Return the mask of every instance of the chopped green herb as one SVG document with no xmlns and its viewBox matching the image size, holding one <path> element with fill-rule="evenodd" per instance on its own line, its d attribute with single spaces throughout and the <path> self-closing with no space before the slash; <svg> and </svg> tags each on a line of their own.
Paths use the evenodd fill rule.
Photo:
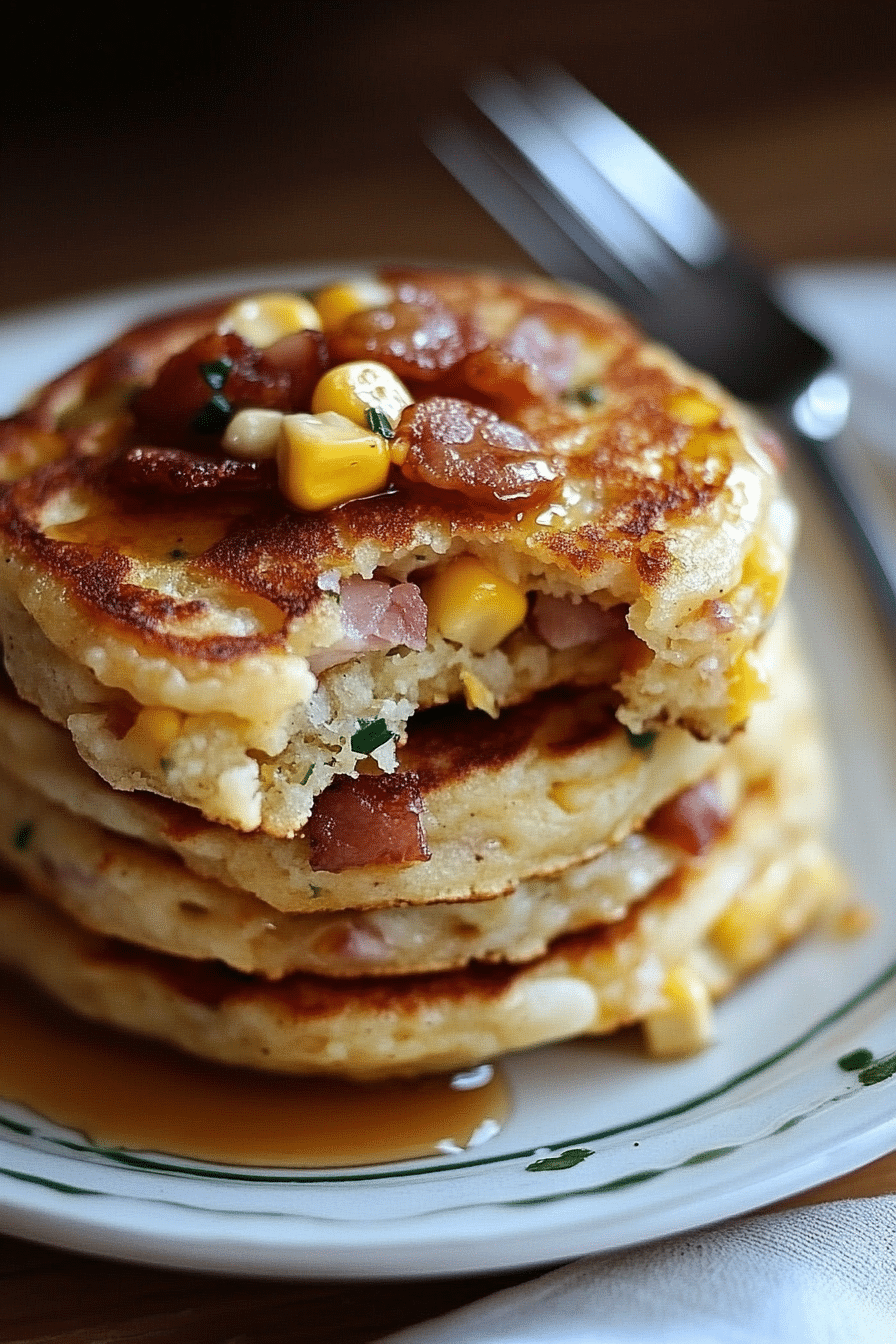
<svg viewBox="0 0 896 1344">
<path fill-rule="evenodd" d="M 188 558 L 188 552 L 180 547 L 175 547 L 168 553 L 171 560 L 182 560 Z"/>
<path fill-rule="evenodd" d="M 595 406 L 603 401 L 603 392 L 599 386 L 592 384 L 570 390 L 564 394 L 566 400 L 573 401 L 586 408 Z"/>
<path fill-rule="evenodd" d="M 375 407 L 371 407 L 366 410 L 366 421 L 370 430 L 386 439 L 393 439 L 395 431 L 392 423 L 382 410 Z"/>
<path fill-rule="evenodd" d="M 310 894 L 312 898 L 317 898 L 321 895 L 323 890 L 322 887 L 311 884 L 309 887 Z"/>
<path fill-rule="evenodd" d="M 301 780 L 299 784 L 303 785 L 307 784 L 313 772 L 315 767 L 313 762 L 308 768 L 305 774 Z"/>
<path fill-rule="evenodd" d="M 13 844 L 15 849 L 21 852 L 28 849 L 33 838 L 34 826 L 32 822 L 26 822 L 19 826 L 14 833 L 13 838 Z"/>
<path fill-rule="evenodd" d="M 649 731 L 637 734 L 627 730 L 630 745 L 637 750 L 647 751 L 652 747 L 656 740 L 658 735 L 656 731 Z"/>
<path fill-rule="evenodd" d="M 216 391 L 220 390 L 224 385 L 232 368 L 232 362 L 225 357 L 217 360 L 200 363 L 199 370 L 202 377 L 209 387 Z"/>
<path fill-rule="evenodd" d="M 191 423 L 191 427 L 195 432 L 205 434 L 216 434 L 221 432 L 225 429 L 233 414 L 233 408 L 230 402 L 221 392 L 214 394 L 201 410 L 197 414 Z"/>
<path fill-rule="evenodd" d="M 841 1070 L 849 1072 L 857 1072 L 872 1063 L 874 1057 L 872 1052 L 865 1048 L 860 1048 L 839 1058 L 837 1063 Z"/>
<path fill-rule="evenodd" d="M 360 719 L 358 729 L 351 737 L 350 744 L 353 751 L 360 755 L 368 755 L 395 738 L 382 719 L 368 720 Z"/>
<path fill-rule="evenodd" d="M 567 1150 L 555 1156 L 538 1160 L 527 1165 L 526 1171 L 536 1172 L 565 1170 L 575 1166 L 593 1155 L 593 1150 L 578 1148 Z"/>
<path fill-rule="evenodd" d="M 173 762 L 171 759 L 162 757 L 159 762 L 160 767 L 163 772 L 167 772 L 172 768 Z"/>
</svg>

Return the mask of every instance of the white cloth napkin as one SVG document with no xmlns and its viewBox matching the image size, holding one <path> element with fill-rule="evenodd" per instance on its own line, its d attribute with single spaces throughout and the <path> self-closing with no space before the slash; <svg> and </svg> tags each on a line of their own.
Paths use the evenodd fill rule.
<svg viewBox="0 0 896 1344">
<path fill-rule="evenodd" d="M 388 1344 L 617 1344 L 896 1344 L 896 1195 L 826 1204 L 759 1216 L 623 1252 L 588 1257 L 444 1317 L 389 1336 Z M 896 266 L 794 267 L 780 277 L 781 292 L 799 318 L 816 331 L 837 354 L 853 383 L 852 429 L 882 454 L 896 458 Z"/>
<path fill-rule="evenodd" d="M 762 1215 L 628 1251 L 586 1258 L 428 1323 L 388 1336 L 388 1344 L 892 1344 L 896 1341 L 896 1195 L 852 1200 Z"/>
</svg>

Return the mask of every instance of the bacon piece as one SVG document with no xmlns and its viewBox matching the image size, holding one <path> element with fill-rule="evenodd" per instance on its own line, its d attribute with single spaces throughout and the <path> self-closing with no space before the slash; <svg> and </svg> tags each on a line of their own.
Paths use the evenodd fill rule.
<svg viewBox="0 0 896 1344">
<path fill-rule="evenodd" d="M 312 671 L 317 674 L 362 652 L 385 650 L 401 645 L 421 652 L 427 645 L 427 608 L 417 585 L 410 583 L 393 585 L 377 580 L 366 580 L 356 575 L 342 580 L 339 589 L 339 610 L 343 635 L 337 643 L 313 655 L 309 660 Z"/>
<path fill-rule="evenodd" d="M 219 439 L 232 413 L 244 408 L 274 409 L 286 412 L 307 410 L 312 390 L 328 359 L 325 337 L 319 332 L 301 332 L 280 340 L 266 350 L 258 350 L 235 333 L 208 333 L 165 362 L 152 385 L 136 395 L 131 405 L 140 435 L 151 443 L 175 447 L 207 447 Z"/>
<path fill-rule="evenodd" d="M 767 453 L 775 467 L 782 472 L 787 468 L 787 450 L 781 437 L 767 427 L 761 426 L 758 435 L 759 443 Z"/>
<path fill-rule="evenodd" d="M 456 314 L 433 296 L 422 291 L 411 290 L 388 305 L 358 312 L 349 316 L 330 338 L 331 350 L 337 362 L 371 358 L 386 364 L 406 381 L 430 383 L 440 379 L 470 353 L 485 346 L 485 339 L 469 318 Z"/>
<path fill-rule="evenodd" d="M 310 844 L 310 867 L 316 871 L 339 872 L 364 866 L 406 864 L 428 861 L 431 857 L 421 819 L 423 805 L 418 776 L 412 771 L 393 775 L 362 775 L 355 779 L 340 777 L 318 796 L 305 830 Z"/>
<path fill-rule="evenodd" d="M 571 598 L 536 593 L 529 618 L 530 624 L 540 639 L 554 649 L 559 650 L 595 642 L 620 634 L 625 630 L 625 605 L 619 605 L 605 609 L 587 600 L 575 601 Z"/>
<path fill-rule="evenodd" d="M 269 490 L 276 484 L 275 468 L 271 462 L 204 457 L 181 449 L 138 446 L 129 449 L 113 462 L 110 472 L 113 480 L 129 489 L 151 490 L 161 494 L 183 496 L 211 490 L 226 492 Z"/>
<path fill-rule="evenodd" d="M 714 780 L 708 779 L 695 784 L 658 808 L 651 816 L 645 829 L 654 838 L 674 845 L 695 857 L 707 851 L 730 825 L 732 819 Z"/>
<path fill-rule="evenodd" d="M 408 407 L 402 414 L 395 432 L 394 445 L 408 450 L 400 470 L 409 480 L 462 494 L 487 509 L 507 511 L 545 502 L 553 493 L 560 474 L 541 451 L 536 441 L 523 429 L 504 420 L 490 410 L 456 398 L 433 397 Z"/>
<path fill-rule="evenodd" d="M 218 300 L 171 314 L 152 318 L 130 329 L 112 343 L 45 385 L 19 416 L 23 422 L 48 430 L 56 428 L 59 417 L 91 400 L 123 385 L 129 388 L 148 384 L 168 358 L 212 328 L 226 305 L 227 300 Z"/>
<path fill-rule="evenodd" d="M 578 349 L 578 343 L 572 335 L 560 335 L 554 332 L 537 316 L 529 315 L 521 320 L 497 345 L 490 345 L 464 359 L 461 374 L 467 386 L 476 392 L 483 393 L 499 405 L 509 410 L 543 398 L 557 395 L 569 385 Z"/>
<path fill-rule="evenodd" d="M 393 585 L 389 591 L 389 602 L 377 629 L 374 633 L 386 642 L 387 647 L 403 645 L 420 652 L 427 647 L 428 611 L 418 585 L 411 583 Z"/>
</svg>

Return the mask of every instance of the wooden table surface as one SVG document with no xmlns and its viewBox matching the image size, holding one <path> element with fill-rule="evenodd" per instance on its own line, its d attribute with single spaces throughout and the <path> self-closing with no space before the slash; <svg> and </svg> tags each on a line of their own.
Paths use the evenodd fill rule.
<svg viewBox="0 0 896 1344">
<path fill-rule="evenodd" d="M 21 49 L 21 79 L 3 90 L 7 106 L 0 212 L 0 313 L 70 295 L 212 269 L 387 254 L 518 265 L 519 252 L 426 155 L 417 138 L 420 118 L 448 102 L 463 73 L 483 60 L 520 61 L 547 54 L 563 62 L 646 132 L 689 176 L 758 255 L 769 261 L 896 258 L 896 51 L 886 6 L 782 3 L 729 8 L 710 1 L 557 1 L 529 18 L 507 0 L 457 0 L 452 7 L 402 0 L 337 7 L 320 3 L 262 6 L 261 28 L 246 31 L 241 9 L 226 2 L 137 33 L 110 23 L 46 32 L 37 15 Z M 0 1341 L 135 1341 L 178 1344 L 363 1342 L 532 1276 L 530 1271 L 473 1278 L 380 1283 L 264 1282 L 146 1269 L 48 1249 L 0 1237 Z M 812 1200 L 896 1191 L 896 1154 L 805 1196 Z"/>
</svg>

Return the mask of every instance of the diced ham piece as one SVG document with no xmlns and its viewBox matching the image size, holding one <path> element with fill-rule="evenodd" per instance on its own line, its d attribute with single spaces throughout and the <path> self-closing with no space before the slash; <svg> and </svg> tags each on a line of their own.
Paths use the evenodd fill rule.
<svg viewBox="0 0 896 1344">
<path fill-rule="evenodd" d="M 339 641 L 309 658 L 311 669 L 316 675 L 330 667 L 349 660 L 359 653 L 390 649 L 402 645 L 417 651 L 425 650 L 427 643 L 427 609 L 418 586 L 409 582 L 393 585 L 383 581 L 352 576 L 342 580 L 339 589 L 339 611 L 343 634 Z"/>
<path fill-rule="evenodd" d="M 674 845 L 694 856 L 704 853 L 731 825 L 731 816 L 713 779 L 702 781 L 680 793 L 655 811 L 647 823 L 646 830 L 651 836 Z"/>
<path fill-rule="evenodd" d="M 376 964 L 387 960 L 395 950 L 372 919 L 362 914 L 357 914 L 328 927 L 325 936 L 317 942 L 316 949 L 328 956 L 336 956 L 349 963 Z"/>
<path fill-rule="evenodd" d="M 310 844 L 310 865 L 313 870 L 338 873 L 348 869 L 376 865 L 408 864 L 427 861 L 431 857 L 421 819 L 423 804 L 417 775 L 412 771 L 392 775 L 362 775 L 357 778 L 339 777 L 318 796 L 305 830 Z"/>
<path fill-rule="evenodd" d="M 532 369 L 534 378 L 544 387 L 557 395 L 569 384 L 578 349 L 578 341 L 571 335 L 555 334 L 539 317 L 531 315 L 522 319 L 502 342 L 503 350 L 511 360 L 524 363 Z"/>
<path fill-rule="evenodd" d="M 539 593 L 535 596 L 530 616 L 530 624 L 540 639 L 554 649 L 560 650 L 602 640 L 622 633 L 625 628 L 625 607 L 621 605 L 605 609 L 587 600 L 576 602 L 568 598 Z"/>
</svg>

